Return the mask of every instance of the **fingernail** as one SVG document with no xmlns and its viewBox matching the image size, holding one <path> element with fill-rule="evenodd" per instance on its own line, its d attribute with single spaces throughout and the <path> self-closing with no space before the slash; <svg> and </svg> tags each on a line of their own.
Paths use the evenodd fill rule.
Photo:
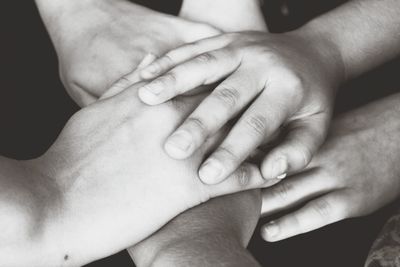
<svg viewBox="0 0 400 267">
<path fill-rule="evenodd" d="M 183 158 L 187 156 L 189 150 L 192 145 L 192 138 L 190 134 L 184 131 L 180 131 L 173 134 L 167 141 L 165 147 L 169 155 L 175 158 Z"/>
<path fill-rule="evenodd" d="M 151 79 L 158 75 L 159 70 L 156 64 L 151 64 L 145 68 L 140 72 L 140 76 L 145 79 Z"/>
<path fill-rule="evenodd" d="M 160 86 L 154 85 L 152 86 L 145 86 L 139 89 L 138 94 L 140 99 L 147 104 L 152 105 L 159 104 L 159 99 L 158 95 L 163 91 L 163 88 Z"/>
<path fill-rule="evenodd" d="M 264 239 L 272 238 L 276 237 L 279 233 L 280 230 L 278 225 L 273 221 L 271 221 L 262 228 L 262 235 L 266 238 Z"/>
<path fill-rule="evenodd" d="M 158 83 L 156 82 L 151 84 L 150 84 L 146 86 L 142 87 L 142 91 L 143 90 L 147 91 L 156 96 L 158 96 L 164 89 L 165 88 Z"/>
<path fill-rule="evenodd" d="M 277 179 L 281 180 L 287 177 L 287 173 L 284 173 L 278 176 L 277 175 Z"/>
<path fill-rule="evenodd" d="M 282 179 L 286 177 L 286 174 L 288 166 L 286 158 L 282 157 L 280 158 L 279 158 L 273 163 L 271 176 L 275 178 Z"/>
<path fill-rule="evenodd" d="M 150 64 L 157 58 L 154 54 L 150 53 L 149 53 L 144 56 L 142 60 L 137 67 L 137 69 L 146 68 Z"/>
<path fill-rule="evenodd" d="M 218 161 L 211 159 L 212 160 L 207 160 L 200 169 L 199 172 L 199 176 L 202 181 L 207 184 L 214 184 L 219 182 L 219 180 L 223 173 L 224 168 L 223 167 Z"/>
</svg>

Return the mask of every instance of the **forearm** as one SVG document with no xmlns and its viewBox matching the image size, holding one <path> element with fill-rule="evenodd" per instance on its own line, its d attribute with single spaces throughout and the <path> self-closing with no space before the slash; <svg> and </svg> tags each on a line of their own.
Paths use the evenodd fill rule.
<svg viewBox="0 0 400 267">
<path fill-rule="evenodd" d="M 149 238 L 128 250 L 138 266 L 149 266 L 152 264 L 163 266 L 167 264 L 174 266 L 212 266 L 223 265 L 234 266 L 232 263 L 240 264 L 246 262 L 254 265 L 245 264 L 240 266 L 256 266 L 256 262 L 251 257 L 245 249 L 250 239 L 258 220 L 261 205 L 259 191 L 255 190 L 213 199 L 206 203 L 185 212 L 174 219 L 159 231 Z"/>
<path fill-rule="evenodd" d="M 310 41 L 314 37 L 317 39 L 322 36 L 335 44 L 342 57 L 344 65 L 346 77 L 349 79 L 359 75 L 389 60 L 394 58 L 400 54 L 400 1 L 396 0 L 384 0 L 380 1 L 370 0 L 355 0 L 347 3 L 332 11 L 313 20 L 298 30 L 303 33 L 310 36 Z"/>
<path fill-rule="evenodd" d="M 190 20 L 210 24 L 225 32 L 240 31 L 252 30 L 267 31 L 267 27 L 263 18 L 260 6 L 261 4 L 260 0 L 205 0 L 201 1 L 195 0 L 184 0 L 182 6 L 180 13 L 180 16 Z M 252 14 L 250 18 L 246 11 Z"/>
<path fill-rule="evenodd" d="M 65 252 L 60 249 L 58 241 L 62 233 L 55 230 L 57 214 L 55 211 L 59 209 L 62 204 L 62 201 L 51 178 L 46 177 L 29 168 L 25 163 L 0 157 L 0 241 L 0 261 L 2 266 L 7 266 L 11 267 L 16 266 L 60 266 L 64 263 Z"/>
</svg>

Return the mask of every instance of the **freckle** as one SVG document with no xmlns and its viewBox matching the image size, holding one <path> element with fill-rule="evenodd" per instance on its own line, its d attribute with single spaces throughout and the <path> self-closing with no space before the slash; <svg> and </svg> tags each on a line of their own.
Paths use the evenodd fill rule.
<svg viewBox="0 0 400 267">
<path fill-rule="evenodd" d="M 65 262 L 66 261 L 69 259 L 69 255 L 65 255 L 64 258 Z"/>
</svg>

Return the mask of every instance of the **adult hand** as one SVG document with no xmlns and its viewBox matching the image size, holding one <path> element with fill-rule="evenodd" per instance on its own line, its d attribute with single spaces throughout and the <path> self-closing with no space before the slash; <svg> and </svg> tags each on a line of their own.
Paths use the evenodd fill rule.
<svg viewBox="0 0 400 267">
<path fill-rule="evenodd" d="M 263 176 L 270 179 L 301 170 L 308 164 L 312 156 L 325 138 L 330 121 L 336 88 L 343 78 L 343 67 L 339 52 L 330 41 L 306 29 L 283 34 L 269 34 L 261 32 L 245 32 L 224 34 L 186 45 L 171 51 L 142 70 L 141 77 L 152 81 L 139 89 L 139 96 L 142 101 L 150 105 L 157 105 L 200 85 L 211 84 L 224 79 L 215 89 L 168 139 L 165 145 L 166 152 L 175 159 L 185 159 L 195 151 L 211 136 L 229 121 L 242 112 L 243 114 L 224 141 L 203 164 L 199 171 L 202 181 L 211 184 L 220 182 L 231 173 L 262 143 L 270 141 L 272 135 L 278 131 L 280 127 L 285 127 L 288 133 L 284 141 L 267 154 L 261 166 Z"/>
<path fill-rule="evenodd" d="M 249 253 L 246 248 L 258 221 L 261 205 L 260 190 L 252 190 L 217 198 L 184 212 L 172 220 L 155 234 L 127 250 L 137 266 L 214 266 L 218 265 L 239 266 L 260 266 Z M 210 24 L 217 27 L 223 31 L 228 31 L 234 27 L 235 31 L 253 29 L 267 29 L 258 6 L 254 5 L 243 4 L 250 1 L 225 1 L 185 1 L 180 15 L 196 15 L 185 18 Z M 134 72 L 115 83 L 115 87 L 107 92 L 113 94 L 114 90 L 118 91 L 123 90 L 125 82 L 139 80 L 138 71 Z M 156 58 L 152 55 L 148 55 L 140 65 L 139 69 L 150 63 Z M 221 20 L 220 14 L 225 14 Z"/>
<path fill-rule="evenodd" d="M 196 170 L 204 155 L 215 140 L 212 140 L 187 161 L 176 161 L 167 156 L 162 149 L 162 143 L 173 129 L 200 99 L 192 99 L 193 103 L 176 101 L 155 107 L 145 106 L 138 101 L 136 88 L 132 87 L 115 96 L 97 102 L 81 110 L 70 119 L 57 140 L 47 152 L 40 158 L 26 163 L 27 169 L 41 173 L 43 177 L 49 177 L 59 204 L 54 208 L 49 202 L 49 214 L 56 216 L 54 224 L 51 228 L 58 241 L 48 242 L 57 250 L 61 250 L 65 255 L 66 265 L 78 266 L 104 257 L 135 244 L 150 235 L 178 214 L 213 197 L 262 186 L 265 182 L 255 166 L 244 164 L 232 178 L 217 186 L 205 186 L 197 177 Z"/>
<path fill-rule="evenodd" d="M 270 214 L 290 207 L 303 206 L 291 213 L 280 218 L 264 227 L 262 233 L 265 240 L 270 241 L 276 241 L 313 230 L 344 219 L 368 214 L 378 209 L 398 197 L 400 193 L 400 167 L 398 163 L 400 158 L 400 147 L 399 136 L 400 130 L 399 109 L 400 94 L 398 94 L 348 113 L 339 118 L 334 122 L 332 131 L 326 143 L 313 159 L 306 171 L 300 174 L 293 176 L 270 188 L 263 190 L 263 214 Z"/>
<path fill-rule="evenodd" d="M 217 30 L 211 26 L 192 22 L 176 17 L 156 12 L 125 0 L 40 0 L 36 0 L 57 52 L 59 59 L 61 78 L 67 90 L 73 99 L 81 106 L 85 106 L 97 100 L 110 86 L 116 80 L 133 69 L 147 52 L 159 55 L 182 44 L 217 34 Z"/>
</svg>

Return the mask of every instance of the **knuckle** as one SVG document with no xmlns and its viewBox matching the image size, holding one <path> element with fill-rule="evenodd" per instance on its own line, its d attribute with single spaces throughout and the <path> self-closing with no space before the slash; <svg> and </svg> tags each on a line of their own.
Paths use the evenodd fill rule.
<svg viewBox="0 0 400 267">
<path fill-rule="evenodd" d="M 319 199 L 318 201 L 317 199 L 313 206 L 313 210 L 322 218 L 329 220 L 332 218 L 332 211 L 333 211 L 331 203 L 328 200 L 324 199 Z"/>
<path fill-rule="evenodd" d="M 238 101 L 240 98 L 240 91 L 232 87 L 224 87 L 215 91 L 214 95 L 218 101 L 222 103 L 228 108 L 233 108 L 237 105 Z"/>
<path fill-rule="evenodd" d="M 207 127 L 203 120 L 201 118 L 195 117 L 189 117 L 186 122 L 187 126 L 189 126 L 189 128 L 195 128 L 195 131 L 200 133 L 201 136 L 206 136 L 207 131 Z"/>
<path fill-rule="evenodd" d="M 287 182 L 283 182 L 279 184 L 278 183 L 277 187 L 272 190 L 272 194 L 282 201 L 286 201 L 289 197 L 292 191 L 293 191 L 293 185 Z"/>
<path fill-rule="evenodd" d="M 208 63 L 216 61 L 218 59 L 211 53 L 204 53 L 196 57 L 196 60 L 200 63 Z"/>
<path fill-rule="evenodd" d="M 260 115 L 252 115 L 245 119 L 245 123 L 246 125 L 251 131 L 252 132 L 259 136 L 264 136 L 265 133 L 267 128 L 267 120 L 264 116 Z"/>
<path fill-rule="evenodd" d="M 112 85 L 112 87 L 123 88 L 128 86 L 131 85 L 131 80 L 125 76 L 124 76 L 121 78 Z"/>
<path fill-rule="evenodd" d="M 175 72 L 171 71 L 172 72 L 169 72 L 163 76 L 163 81 L 166 83 L 170 83 L 175 84 L 177 81 L 177 76 Z"/>
<path fill-rule="evenodd" d="M 224 145 L 226 146 L 220 146 L 217 151 L 218 154 L 222 155 L 222 157 L 223 157 L 233 164 L 238 163 L 240 159 L 239 158 L 236 154 L 233 149 L 228 146 Z"/>
<path fill-rule="evenodd" d="M 236 179 L 240 187 L 244 187 L 248 185 L 250 180 L 251 175 L 251 171 L 249 167 L 250 166 L 244 165 L 242 166 L 240 166 L 235 173 Z"/>
<path fill-rule="evenodd" d="M 294 160 L 297 161 L 293 163 L 293 166 L 299 169 L 303 168 L 307 166 L 311 160 L 312 156 L 312 152 L 311 152 L 310 148 L 304 145 L 299 145 L 297 146 L 293 146 L 291 152 L 294 157 Z"/>
<path fill-rule="evenodd" d="M 170 51 L 169 53 L 165 54 L 155 65 L 155 67 L 159 70 L 161 70 L 169 67 L 174 64 L 174 60 L 172 59 L 172 55 Z"/>
<path fill-rule="evenodd" d="M 176 84 L 177 81 L 176 74 L 172 72 L 169 72 L 154 81 L 155 84 L 162 86 L 170 86 L 172 84 Z"/>
<path fill-rule="evenodd" d="M 182 46 L 181 47 L 182 50 L 179 52 L 186 52 L 192 55 L 201 48 L 201 40 L 199 41 L 197 41 L 186 44 Z"/>
<path fill-rule="evenodd" d="M 289 89 L 293 91 L 297 91 L 301 89 L 303 85 L 303 82 L 301 77 L 292 71 L 286 70 L 287 71 L 283 71 L 283 74 L 282 81 L 284 81 L 284 85 L 286 89 Z"/>
</svg>

